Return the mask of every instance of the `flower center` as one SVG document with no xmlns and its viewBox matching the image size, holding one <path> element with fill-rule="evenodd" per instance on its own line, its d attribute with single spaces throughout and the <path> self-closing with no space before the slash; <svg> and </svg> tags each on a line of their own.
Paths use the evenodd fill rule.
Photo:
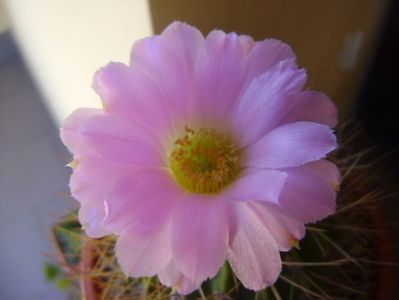
<svg viewBox="0 0 399 300">
<path fill-rule="evenodd" d="M 230 138 L 215 131 L 201 128 L 194 130 L 186 126 L 185 129 L 185 135 L 175 141 L 175 147 L 169 157 L 171 169 L 177 182 L 190 192 L 205 194 L 216 193 L 231 182 L 238 173 L 239 152 Z"/>
</svg>

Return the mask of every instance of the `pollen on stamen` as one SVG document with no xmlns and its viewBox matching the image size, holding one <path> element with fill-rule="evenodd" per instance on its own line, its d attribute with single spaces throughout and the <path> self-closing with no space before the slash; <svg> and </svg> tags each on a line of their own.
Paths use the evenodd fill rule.
<svg viewBox="0 0 399 300">
<path fill-rule="evenodd" d="M 195 130 L 185 125 L 185 133 L 183 137 L 176 139 L 174 143 L 175 147 L 169 157 L 170 165 L 173 174 L 177 182 L 189 192 L 205 194 L 217 193 L 232 181 L 237 176 L 239 169 L 238 163 L 239 161 L 239 152 L 231 139 L 227 136 L 218 132 L 214 129 L 210 130 L 202 128 Z"/>
</svg>

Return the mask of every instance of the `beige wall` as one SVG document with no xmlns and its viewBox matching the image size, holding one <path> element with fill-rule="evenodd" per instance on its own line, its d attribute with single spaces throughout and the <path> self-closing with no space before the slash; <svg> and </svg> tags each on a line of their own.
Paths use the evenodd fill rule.
<svg viewBox="0 0 399 300">
<path fill-rule="evenodd" d="M 152 27 L 147 0 L 20 0 L 4 0 L 12 21 L 13 30 L 24 57 L 38 84 L 55 118 L 59 122 L 74 109 L 83 106 L 100 106 L 100 100 L 91 88 L 93 75 L 96 70 L 110 61 L 128 62 L 130 48 L 136 39 L 152 34 Z"/>
<path fill-rule="evenodd" d="M 247 34 L 251 35 L 258 40 L 270 37 L 277 38 L 289 43 L 297 53 L 299 65 L 308 69 L 309 77 L 308 86 L 313 89 L 321 90 L 329 94 L 338 105 L 341 119 L 349 114 L 352 108 L 359 85 L 370 57 L 374 50 L 377 32 L 388 1 L 384 0 L 251 0 L 247 1 L 231 0 L 192 0 L 188 1 L 174 0 L 149 0 L 155 32 L 159 33 L 165 26 L 173 20 L 182 20 L 198 27 L 205 33 L 215 28 Z"/>
</svg>

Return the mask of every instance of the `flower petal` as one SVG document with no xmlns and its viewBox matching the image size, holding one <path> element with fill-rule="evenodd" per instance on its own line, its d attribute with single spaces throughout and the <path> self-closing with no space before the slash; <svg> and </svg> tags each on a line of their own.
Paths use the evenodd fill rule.
<svg viewBox="0 0 399 300">
<path fill-rule="evenodd" d="M 104 204 L 100 201 L 96 202 L 90 203 L 82 203 L 78 213 L 78 217 L 79 221 L 82 225 L 82 228 L 86 231 L 87 235 L 93 238 L 99 238 L 111 234 L 111 233 L 107 228 L 103 227 L 101 223 L 105 216 L 105 211 Z"/>
<path fill-rule="evenodd" d="M 151 77 L 157 82 L 167 101 L 175 117 L 179 118 L 186 119 L 193 98 L 192 91 L 192 78 L 194 63 L 199 49 L 203 42 L 203 35 L 195 28 L 180 22 L 174 22 L 163 31 L 161 35 L 140 40 L 134 44 L 132 51 L 131 65 Z"/>
<path fill-rule="evenodd" d="M 294 219 L 306 223 L 314 223 L 334 213 L 336 205 L 336 193 L 335 188 L 337 187 L 339 178 L 339 172 L 334 164 L 323 161 L 313 162 L 299 167 L 287 169 L 288 177 L 280 196 L 280 203 L 281 212 Z"/>
<path fill-rule="evenodd" d="M 168 108 L 164 96 L 161 92 L 156 82 L 141 72 L 133 68 L 127 66 L 121 63 L 111 63 L 97 71 L 94 77 L 93 87 L 103 100 L 106 112 L 136 123 L 141 124 L 157 136 L 163 136 L 167 133 L 170 134 L 171 128 L 171 121 L 168 114 Z"/>
<path fill-rule="evenodd" d="M 103 224 L 117 233 L 121 231 L 125 226 L 133 222 L 139 223 L 150 226 L 156 224 L 165 222 L 169 217 L 175 206 L 176 201 L 184 196 L 183 191 L 179 188 L 170 175 L 162 170 L 142 170 L 138 172 L 122 178 L 116 183 L 111 191 L 107 194 L 105 202 L 107 211 L 107 214 Z"/>
<path fill-rule="evenodd" d="M 278 127 L 267 134 L 257 142 L 246 149 L 246 159 L 245 164 L 252 167 L 281 168 L 299 166 L 309 162 L 321 159 L 337 147 L 336 138 L 332 131 L 328 126 L 309 122 L 297 122 Z"/>
<path fill-rule="evenodd" d="M 303 92 L 291 94 L 289 98 L 291 106 L 289 110 L 285 115 L 284 119 L 282 120 L 280 124 L 284 124 L 289 123 L 300 121 L 308 121 L 318 123 L 325 124 L 331 127 L 335 126 L 337 122 L 337 111 L 335 106 L 333 102 L 324 94 L 320 92 L 310 91 L 301 91 Z"/>
<path fill-rule="evenodd" d="M 267 71 L 275 65 L 282 61 L 287 60 L 296 61 L 296 57 L 290 46 L 279 40 L 271 39 L 265 39 L 267 40 L 256 42 L 252 48 L 248 56 L 247 63 L 247 67 L 246 82 L 245 86 L 249 85 L 251 81 L 260 75 Z"/>
<path fill-rule="evenodd" d="M 243 203 L 235 202 L 237 223 L 237 229 L 230 241 L 227 258 L 233 270 L 245 287 L 254 290 L 260 290 L 273 284 L 277 279 L 281 271 L 281 260 L 277 243 L 257 215 L 250 208 L 247 203 Z"/>
<path fill-rule="evenodd" d="M 193 282 L 201 282 L 210 277 L 214 277 L 224 262 L 226 254 L 228 239 L 228 231 L 230 219 L 229 213 L 230 211 L 228 204 L 219 199 L 191 194 L 180 200 L 173 217 L 172 234 L 172 247 L 177 267 Z"/>
<path fill-rule="evenodd" d="M 129 225 L 123 230 L 118 238 L 115 248 L 117 259 L 123 271 L 128 275 L 133 277 L 154 276 L 161 270 L 167 266 L 172 256 L 170 238 L 170 222 L 158 223 L 150 225 L 138 222 L 134 222 Z"/>
<path fill-rule="evenodd" d="M 118 179 L 129 173 L 133 173 L 137 170 L 133 167 L 120 164 L 113 164 L 106 161 L 101 157 L 97 155 L 87 155 L 79 161 L 76 167 L 75 167 L 71 176 L 69 185 L 70 187 L 72 196 L 81 203 L 87 203 L 91 204 L 99 202 L 103 205 L 105 196 L 110 190 Z"/>
<path fill-rule="evenodd" d="M 109 230 L 103 227 L 102 222 L 105 216 L 105 207 L 104 202 L 105 196 L 112 188 L 118 178 L 134 171 L 134 168 L 122 165 L 112 164 L 97 156 L 91 155 L 86 155 L 80 159 L 71 176 L 69 186 L 70 184 L 71 193 L 74 198 L 82 204 L 78 214 L 80 222 L 89 236 L 97 238 L 111 233 Z"/>
<path fill-rule="evenodd" d="M 327 160 L 321 160 L 305 165 L 309 170 L 312 174 L 318 177 L 329 185 L 332 189 L 336 190 L 338 187 L 341 181 L 341 173 L 338 167 L 333 163 Z"/>
<path fill-rule="evenodd" d="M 176 201 L 183 196 L 182 192 L 173 181 L 171 177 L 162 170 L 143 170 L 125 177 L 118 182 L 112 192 L 108 194 L 106 202 L 107 212 L 103 225 L 117 233 L 122 232 L 116 246 L 116 254 L 123 270 L 132 277 L 153 276 L 167 266 L 172 256 L 171 247 L 171 214 L 174 209 Z"/>
<path fill-rule="evenodd" d="M 187 295 L 193 292 L 195 290 L 200 288 L 201 282 L 194 283 L 177 268 L 176 263 L 172 260 L 167 267 L 160 271 L 158 274 L 159 279 L 162 284 L 169 286 L 176 290 L 179 294 L 183 295 Z"/>
<path fill-rule="evenodd" d="M 72 196 L 81 203 L 78 216 L 80 222 L 88 235 L 95 238 L 101 237 L 112 233 L 101 224 L 105 216 L 105 211 L 104 198 L 118 178 L 134 171 L 133 167 L 129 167 L 122 165 L 112 164 L 99 157 L 86 155 L 78 161 L 77 165 L 74 169 L 69 184 Z"/>
<path fill-rule="evenodd" d="M 286 115 L 292 105 L 289 95 L 291 93 L 301 91 L 306 80 L 306 74 L 304 70 L 298 68 L 293 60 L 286 60 L 277 64 L 260 76 L 253 80 L 243 95 L 238 101 L 234 111 L 232 120 L 233 128 L 233 132 L 237 133 L 240 137 L 240 142 L 242 146 L 246 146 L 254 142 L 276 126 Z"/>
<path fill-rule="evenodd" d="M 162 156 L 162 149 L 155 139 L 138 124 L 133 125 L 131 122 L 127 122 L 108 114 L 91 117 L 80 131 L 86 143 L 95 151 L 111 162 L 117 163 L 128 164 L 143 167 L 155 167 L 164 165 L 164 159 Z"/>
<path fill-rule="evenodd" d="M 267 93 L 270 95 L 281 93 L 288 93 L 298 91 L 302 89 L 307 79 L 306 71 L 303 69 L 298 69 L 294 59 L 289 59 L 280 62 L 258 77 L 256 79 L 257 83 L 255 85 L 255 89 L 256 87 L 260 88 L 263 84 L 264 87 L 263 92 L 267 89 Z"/>
<path fill-rule="evenodd" d="M 179 22 L 173 22 L 163 31 L 161 35 L 163 39 L 169 43 L 173 47 L 177 57 L 183 58 L 187 68 L 191 69 L 194 65 L 195 61 L 197 57 L 197 53 L 204 42 L 204 38 L 201 32 L 196 28 L 185 23 Z"/>
<path fill-rule="evenodd" d="M 303 223 L 296 221 L 285 216 L 280 215 L 272 206 L 257 202 L 253 202 L 248 204 L 252 210 L 259 218 L 265 227 L 273 237 L 279 247 L 279 251 L 289 251 L 293 246 L 295 242 L 303 238 L 305 234 L 305 227 Z"/>
<path fill-rule="evenodd" d="M 274 203 L 279 203 L 279 196 L 286 179 L 287 173 L 275 170 L 261 169 L 255 169 L 249 168 L 237 179 L 232 183 L 231 187 L 227 188 L 223 196 L 225 198 L 229 200 L 242 201 L 262 201 Z"/>
<path fill-rule="evenodd" d="M 194 89 L 196 97 L 195 108 L 196 112 L 200 114 L 202 120 L 205 124 L 213 120 L 218 120 L 222 117 L 225 117 L 227 112 L 234 104 L 242 90 L 242 84 L 245 76 L 246 60 L 246 56 L 248 49 L 248 40 L 233 33 L 227 34 L 218 30 L 213 30 L 206 38 L 205 43 L 198 55 L 195 66 L 194 75 Z"/>
<path fill-rule="evenodd" d="M 88 119 L 93 116 L 98 115 L 102 113 L 102 109 L 88 108 L 79 108 L 71 113 L 64 121 L 61 128 L 60 133 L 61 138 L 63 142 L 76 157 L 90 151 L 82 138 L 80 131 L 79 131 Z"/>
</svg>

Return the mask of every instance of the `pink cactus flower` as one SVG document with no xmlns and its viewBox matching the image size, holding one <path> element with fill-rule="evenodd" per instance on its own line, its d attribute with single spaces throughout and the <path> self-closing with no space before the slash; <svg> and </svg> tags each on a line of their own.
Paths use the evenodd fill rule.
<svg viewBox="0 0 399 300">
<path fill-rule="evenodd" d="M 281 271 L 280 251 L 289 251 L 305 234 L 304 224 L 316 222 L 334 213 L 336 192 L 340 179 L 339 171 L 334 164 L 324 159 L 337 145 L 332 128 L 336 123 L 336 109 L 328 97 L 322 93 L 303 89 L 307 78 L 305 70 L 297 68 L 295 55 L 289 46 L 277 40 L 253 41 L 250 37 L 214 30 L 206 38 L 195 28 L 175 21 L 161 35 L 142 39 L 134 44 L 129 65 L 110 63 L 95 74 L 93 87 L 104 102 L 104 109 L 81 108 L 75 111 L 65 120 L 61 130 L 62 140 L 74 155 L 74 169 L 70 181 L 71 194 L 80 202 L 79 219 L 90 237 L 100 237 L 110 234 L 117 234 L 116 256 L 125 273 L 133 277 L 158 275 L 161 282 L 176 289 L 180 294 L 187 294 L 199 288 L 203 281 L 216 275 L 226 259 L 244 286 L 255 291 L 273 285 Z"/>
</svg>

